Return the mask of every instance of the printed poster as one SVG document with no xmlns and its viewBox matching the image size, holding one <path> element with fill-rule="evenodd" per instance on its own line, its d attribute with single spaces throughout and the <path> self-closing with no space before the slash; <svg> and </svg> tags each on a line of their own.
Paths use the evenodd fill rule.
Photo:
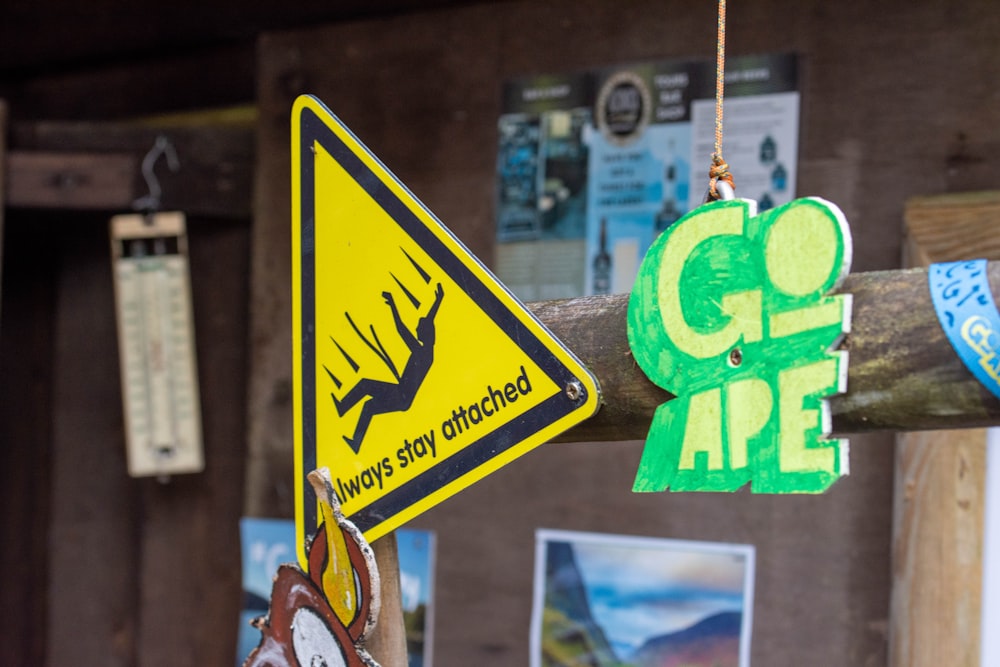
<svg viewBox="0 0 1000 667">
<path fill-rule="evenodd" d="M 561 76 L 541 76 L 509 82 L 504 88 L 503 113 L 498 122 L 496 275 L 523 301 L 629 292 L 644 254 L 659 233 L 706 198 L 715 127 L 715 65 L 707 60 L 670 60 L 613 67 Z M 788 202 L 795 196 L 798 144 L 799 99 L 796 58 L 790 54 L 729 58 L 726 71 L 723 153 L 735 177 L 738 196 L 757 200 L 760 211 Z"/>
<path fill-rule="evenodd" d="M 242 570 L 245 609 L 241 612 L 235 666 L 240 667 L 261 638 L 261 633 L 250 624 L 253 619 L 267 614 L 270 598 L 272 581 L 280 564 L 296 562 L 294 520 L 243 518 L 241 522 Z M 433 635 L 433 608 L 435 537 L 433 532 L 413 529 L 399 529 L 395 531 L 400 565 L 400 580 L 409 667 L 431 667 Z"/>
<path fill-rule="evenodd" d="M 599 667 L 749 667 L 755 554 L 754 546 L 549 530 L 537 531 L 530 667 L 567 667 L 584 664 Z"/>
</svg>

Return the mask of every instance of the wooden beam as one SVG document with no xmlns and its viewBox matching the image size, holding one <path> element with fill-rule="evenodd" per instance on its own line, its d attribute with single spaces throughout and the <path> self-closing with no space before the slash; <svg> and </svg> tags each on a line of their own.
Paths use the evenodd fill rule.
<svg viewBox="0 0 1000 667">
<path fill-rule="evenodd" d="M 959 360 L 937 321 L 928 290 L 926 269 L 851 274 L 839 291 L 854 294 L 853 329 L 842 345 L 851 352 L 847 393 L 830 400 L 834 432 L 840 434 L 885 430 L 908 431 L 983 426 L 1000 423 L 1000 401 L 985 390 Z M 626 335 L 627 295 L 591 297 L 528 304 L 535 314 L 597 374 L 605 402 L 596 416 L 562 435 L 559 441 L 598 441 L 644 439 L 655 408 L 672 396 L 649 381 L 632 358 Z M 994 294 L 1000 294 L 1000 264 L 989 264 L 989 277 Z"/>
<path fill-rule="evenodd" d="M 136 194 L 133 182 L 138 171 L 140 160 L 128 154 L 63 153 L 12 151 L 8 157 L 8 205 L 17 208 L 35 208 L 89 210 L 97 209 L 116 210 L 130 210 Z"/>
<path fill-rule="evenodd" d="M 192 216 L 248 219 L 250 215 L 254 153 L 253 127 L 245 122 L 192 125 L 187 123 L 155 125 L 131 123 L 21 122 L 12 125 L 8 176 L 8 206 L 25 208 L 130 210 L 135 199 L 147 193 L 147 187 L 140 173 L 140 163 L 158 136 L 166 136 L 174 147 L 179 159 L 179 169 L 173 173 L 160 163 L 154 169 L 162 190 L 161 209 L 180 210 Z"/>
</svg>

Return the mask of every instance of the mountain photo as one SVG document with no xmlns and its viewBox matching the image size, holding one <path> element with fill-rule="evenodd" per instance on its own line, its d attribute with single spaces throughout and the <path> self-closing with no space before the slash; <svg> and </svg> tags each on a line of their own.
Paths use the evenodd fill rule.
<svg viewBox="0 0 1000 667">
<path fill-rule="evenodd" d="M 740 667 L 739 651 L 742 614 L 738 612 L 721 612 L 706 618 L 683 630 L 664 635 L 647 640 L 633 656 L 631 663 L 637 667 Z"/>
<path fill-rule="evenodd" d="M 752 608 L 754 553 L 752 546 L 547 530 L 539 530 L 537 536 L 531 667 L 748 667 Z"/>
</svg>

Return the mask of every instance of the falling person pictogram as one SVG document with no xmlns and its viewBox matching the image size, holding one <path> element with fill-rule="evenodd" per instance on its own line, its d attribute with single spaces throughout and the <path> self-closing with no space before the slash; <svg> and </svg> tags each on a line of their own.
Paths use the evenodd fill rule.
<svg viewBox="0 0 1000 667">
<path fill-rule="evenodd" d="M 370 325 L 373 342 L 361 332 L 349 314 L 345 314 L 354 331 L 385 364 L 395 378 L 394 382 L 368 378 L 360 379 L 341 399 L 331 392 L 331 397 L 337 412 L 341 417 L 366 398 L 352 436 L 344 435 L 343 439 L 357 455 L 372 419 L 377 415 L 407 410 L 412 404 L 433 363 L 433 351 L 436 335 L 434 321 L 443 298 L 444 290 L 441 283 L 437 283 L 432 304 L 425 315 L 419 319 L 413 333 L 403 323 L 393 292 L 386 290 L 381 294 L 391 312 L 397 333 L 410 353 L 401 372 L 397 368 L 375 332 L 374 326 Z M 419 308 L 420 302 L 395 275 L 390 274 L 414 307 Z M 426 284 L 430 283 L 431 277 L 403 249 L 403 252 Z M 356 372 L 360 367 L 335 339 L 334 341 L 341 353 Z M 342 386 L 341 381 L 324 365 L 326 371 L 338 389 Z"/>
</svg>

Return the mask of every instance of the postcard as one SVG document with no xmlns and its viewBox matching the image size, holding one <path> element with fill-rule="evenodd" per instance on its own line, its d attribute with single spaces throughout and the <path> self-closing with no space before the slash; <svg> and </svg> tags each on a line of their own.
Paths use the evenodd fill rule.
<svg viewBox="0 0 1000 667">
<path fill-rule="evenodd" d="M 610 667 L 748 667 L 752 621 L 755 548 L 750 545 L 715 543 L 539 529 L 536 535 L 535 583 L 531 633 L 531 667 L 558 667 L 581 664 Z"/>
</svg>

